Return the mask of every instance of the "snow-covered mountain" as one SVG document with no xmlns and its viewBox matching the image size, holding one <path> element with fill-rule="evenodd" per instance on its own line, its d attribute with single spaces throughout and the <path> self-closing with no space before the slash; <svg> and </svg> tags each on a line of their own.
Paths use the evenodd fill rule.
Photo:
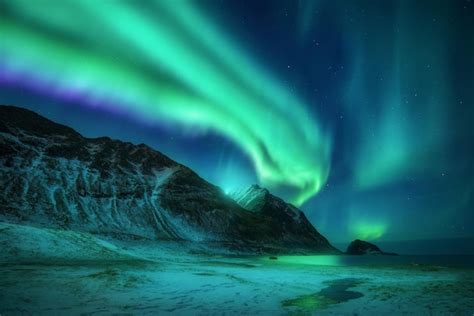
<svg viewBox="0 0 474 316">
<path fill-rule="evenodd" d="M 29 110 L 11 106 L 0 106 L 0 221 L 42 227 L 58 228 L 92 233 L 116 238 L 186 240 L 227 246 L 236 249 L 252 249 L 258 251 L 312 251 L 329 252 L 335 249 L 312 226 L 301 211 L 259 188 L 237 198 L 238 204 L 223 193 L 221 189 L 205 181 L 190 169 L 143 144 L 137 145 L 104 137 L 91 139 L 82 136 L 71 128 L 53 122 Z"/>
<path fill-rule="evenodd" d="M 308 220 L 303 212 L 292 205 L 284 201 L 280 198 L 271 194 L 268 190 L 257 185 L 253 185 L 246 189 L 233 192 L 230 195 L 237 203 L 245 209 L 255 214 L 264 218 L 267 226 L 271 227 L 271 231 L 286 245 L 290 246 L 294 244 L 303 244 L 310 248 L 316 245 L 322 249 L 327 248 L 329 244 L 328 240 L 320 234 Z"/>
</svg>

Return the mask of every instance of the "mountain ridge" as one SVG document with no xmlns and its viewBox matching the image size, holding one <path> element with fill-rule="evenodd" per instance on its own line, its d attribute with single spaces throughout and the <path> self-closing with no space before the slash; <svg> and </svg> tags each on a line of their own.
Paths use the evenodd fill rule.
<svg viewBox="0 0 474 316">
<path fill-rule="evenodd" d="M 102 235 L 160 240 L 166 239 L 227 244 L 236 249 L 251 249 L 266 252 L 302 251 L 311 252 L 337 252 L 322 235 L 308 222 L 298 229 L 286 229 L 276 223 L 271 214 L 249 211 L 224 194 L 220 188 L 207 182 L 189 168 L 176 162 L 167 156 L 143 144 L 135 145 L 106 137 L 86 138 L 67 126 L 55 123 L 31 111 L 12 106 L 0 106 L 0 165 L 2 176 L 1 184 L 4 189 L 0 196 L 0 220 L 8 222 L 81 231 Z M 285 217 L 285 226 L 298 228 L 299 223 L 289 217 Z M 280 207 L 286 210 L 290 207 L 280 199 Z M 290 209 L 296 214 L 305 214 Z"/>
</svg>

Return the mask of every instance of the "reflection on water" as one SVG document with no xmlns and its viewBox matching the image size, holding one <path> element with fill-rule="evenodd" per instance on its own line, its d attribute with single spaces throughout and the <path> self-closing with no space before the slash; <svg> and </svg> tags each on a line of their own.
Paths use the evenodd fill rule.
<svg viewBox="0 0 474 316">
<path fill-rule="evenodd" d="M 444 255 L 403 256 L 405 255 L 395 256 L 373 255 L 360 256 L 334 255 L 296 256 L 295 256 L 278 256 L 275 260 L 268 257 L 261 257 L 259 261 L 270 262 L 277 264 L 296 264 L 326 266 L 396 266 L 419 267 L 424 267 L 428 269 L 444 267 L 474 268 L 474 255 L 456 255 L 452 256 Z"/>
</svg>

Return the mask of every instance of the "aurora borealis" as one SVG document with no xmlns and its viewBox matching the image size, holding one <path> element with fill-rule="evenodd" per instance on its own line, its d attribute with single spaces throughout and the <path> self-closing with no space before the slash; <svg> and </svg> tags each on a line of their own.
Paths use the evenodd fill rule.
<svg viewBox="0 0 474 316">
<path fill-rule="evenodd" d="M 29 1 L 8 2 L 6 12 L 12 15 L 2 19 L 2 29 L 8 39 L 2 44 L 3 68 L 6 77 L 17 76 L 48 83 L 53 90 L 60 90 L 60 94 L 78 94 L 86 103 L 91 99 L 107 101 L 133 115 L 145 117 L 152 121 L 178 123 L 190 128 L 211 129 L 231 139 L 251 158 L 261 182 L 267 186 L 284 185 L 295 187 L 297 191 L 292 199 L 294 203 L 300 205 L 317 192 L 326 180 L 329 169 L 329 142 L 318 128 L 316 120 L 308 114 L 305 105 L 251 60 L 221 34 L 217 28 L 207 22 L 188 2 L 150 1 L 143 6 L 123 1 L 94 2 L 86 1 L 47 1 L 31 6 Z M 40 32 L 17 22 L 21 17 L 45 30 Z M 156 16 L 149 16 L 149 11 L 156 12 Z M 106 39 L 101 28 L 106 29 Z M 98 107 L 104 103 L 97 101 Z"/>
<path fill-rule="evenodd" d="M 208 180 L 228 190 L 258 182 L 302 208 L 318 230 L 334 241 L 347 241 L 354 238 L 373 240 L 399 240 L 462 237 L 474 237 L 468 228 L 474 226 L 473 111 L 474 77 L 474 3 L 470 1 L 195 1 L 118 1 L 0 0 L 0 102 L 38 109 L 51 118 L 68 124 L 87 136 L 108 136 L 148 144 L 191 167 Z"/>
</svg>

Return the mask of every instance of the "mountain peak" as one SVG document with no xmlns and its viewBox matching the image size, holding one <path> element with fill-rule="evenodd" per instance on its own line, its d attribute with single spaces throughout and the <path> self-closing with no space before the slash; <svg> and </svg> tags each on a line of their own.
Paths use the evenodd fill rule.
<svg viewBox="0 0 474 316">
<path fill-rule="evenodd" d="M 249 211 L 255 212 L 259 212 L 263 207 L 270 193 L 267 189 L 261 187 L 257 184 L 253 184 L 246 188 L 234 191 L 230 193 L 230 197 L 237 202 L 240 206 Z"/>
<path fill-rule="evenodd" d="M 247 189 L 258 190 L 266 190 L 266 189 L 262 187 L 255 183 L 256 184 L 249 185 L 251 186 Z"/>
<path fill-rule="evenodd" d="M 333 252 L 338 252 L 329 243 L 313 226 L 308 220 L 303 212 L 294 206 L 286 202 L 282 199 L 270 193 L 267 189 L 263 188 L 255 183 L 248 188 L 236 191 L 229 195 L 242 207 L 248 211 L 255 213 L 266 218 L 269 223 L 272 231 L 285 237 L 288 244 L 294 243 L 296 237 L 304 235 L 305 241 L 299 240 L 299 242 L 310 243 L 318 243 L 320 247 Z"/>
</svg>

